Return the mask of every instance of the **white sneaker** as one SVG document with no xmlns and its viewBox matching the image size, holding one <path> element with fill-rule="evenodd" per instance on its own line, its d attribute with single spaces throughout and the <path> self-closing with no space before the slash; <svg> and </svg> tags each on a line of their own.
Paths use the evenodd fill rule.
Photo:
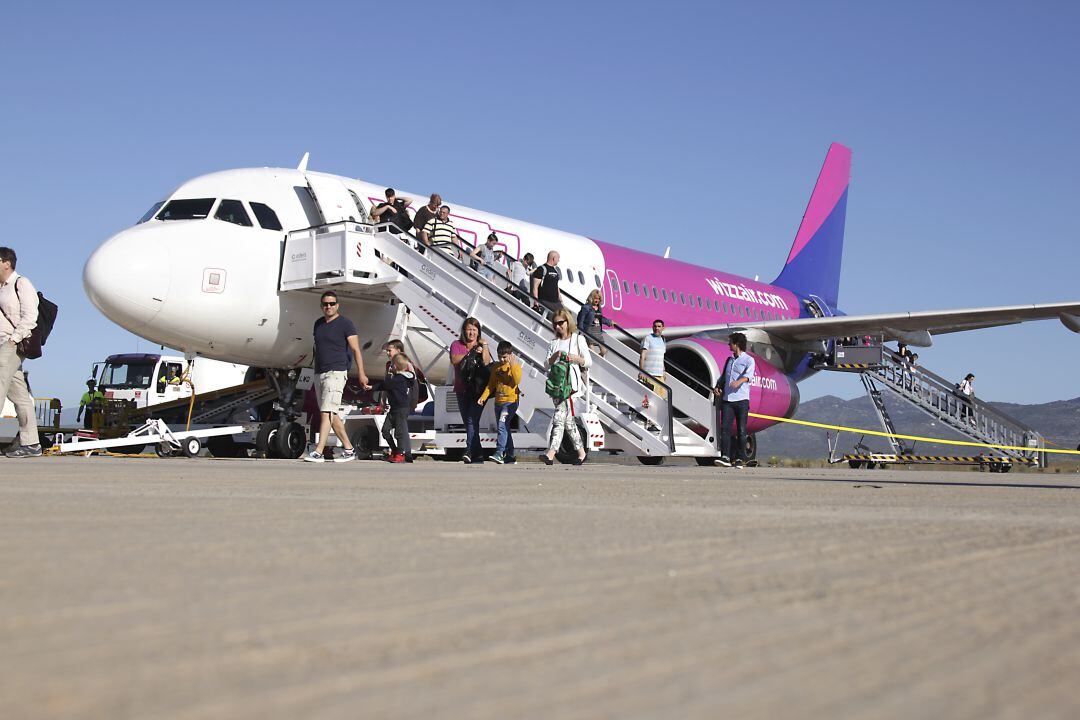
<svg viewBox="0 0 1080 720">
<path fill-rule="evenodd" d="M 721 456 L 721 457 L 715 460 L 715 464 L 724 467 L 731 467 L 731 463 L 730 459 L 725 456 Z"/>
<path fill-rule="evenodd" d="M 335 457 L 334 460 L 335 463 L 339 463 L 348 462 L 356 459 L 355 447 L 354 449 L 344 450 L 340 455 Z"/>
<path fill-rule="evenodd" d="M 326 462 L 323 455 L 313 450 L 306 454 L 303 459 L 305 462 L 320 463 Z"/>
</svg>

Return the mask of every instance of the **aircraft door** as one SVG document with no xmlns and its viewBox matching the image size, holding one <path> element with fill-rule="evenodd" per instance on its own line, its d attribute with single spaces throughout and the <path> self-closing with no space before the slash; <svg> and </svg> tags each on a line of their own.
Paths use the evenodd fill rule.
<svg viewBox="0 0 1080 720">
<path fill-rule="evenodd" d="M 605 304 L 609 309 L 617 311 L 622 310 L 622 292 L 619 279 L 616 273 L 613 269 L 608 269 L 606 274 L 608 283 L 608 292 L 605 293 Z"/>
<path fill-rule="evenodd" d="M 328 224 L 345 220 L 354 221 L 362 221 L 361 214 L 348 190 L 340 180 L 312 175 L 306 175 L 308 185 L 317 204 L 323 219 L 323 223 Z"/>
</svg>

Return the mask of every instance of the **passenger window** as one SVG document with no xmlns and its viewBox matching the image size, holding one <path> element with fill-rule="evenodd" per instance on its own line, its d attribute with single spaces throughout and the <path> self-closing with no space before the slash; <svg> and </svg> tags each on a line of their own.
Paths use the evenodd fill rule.
<svg viewBox="0 0 1080 720">
<path fill-rule="evenodd" d="M 594 275 L 594 283 L 597 288 L 600 288 L 601 284 L 601 281 L 599 276 L 598 275 Z"/>
<path fill-rule="evenodd" d="M 215 219 L 247 227 L 251 227 L 252 223 L 241 202 L 237 200 L 225 199 L 221 202 L 215 214 Z"/>
<path fill-rule="evenodd" d="M 639 286 L 637 282 L 633 282 L 634 293 L 636 297 L 640 294 L 639 291 Z"/>
<path fill-rule="evenodd" d="M 624 292 L 628 294 L 629 294 L 630 291 L 629 286 L 629 281 L 624 280 L 623 283 Z"/>
<path fill-rule="evenodd" d="M 157 219 L 164 221 L 177 220 L 206 219 L 215 201 L 212 197 L 203 199 L 181 199 L 169 201 L 157 216 Z"/>
<path fill-rule="evenodd" d="M 704 303 L 705 301 L 705 308 L 708 310 L 712 310 L 711 301 L 709 298 L 705 298 Z"/>
<path fill-rule="evenodd" d="M 572 270 L 568 269 L 566 272 L 566 278 L 568 282 L 568 283 L 572 284 L 574 281 L 574 275 Z"/>
<path fill-rule="evenodd" d="M 141 218 L 136 224 L 141 224 L 146 222 L 152 218 L 161 208 L 165 201 L 159 201 L 152 206 Z"/>
<path fill-rule="evenodd" d="M 283 228 L 274 210 L 262 203 L 255 202 L 251 202 L 250 206 L 260 225 L 264 229 L 279 231 Z"/>
<path fill-rule="evenodd" d="M 680 303 L 684 305 L 686 305 L 686 297 L 684 293 L 680 292 L 679 295 Z"/>
<path fill-rule="evenodd" d="M 578 279 L 580 284 L 585 285 L 585 281 L 584 277 L 583 272 L 579 270 L 577 274 L 578 275 Z"/>
<path fill-rule="evenodd" d="M 657 289 L 654 285 L 652 288 L 652 292 L 653 298 L 654 300 L 659 299 L 659 294 Z"/>
<path fill-rule="evenodd" d="M 664 301 L 667 301 L 668 297 L 666 289 L 661 289 L 661 293 Z"/>
</svg>

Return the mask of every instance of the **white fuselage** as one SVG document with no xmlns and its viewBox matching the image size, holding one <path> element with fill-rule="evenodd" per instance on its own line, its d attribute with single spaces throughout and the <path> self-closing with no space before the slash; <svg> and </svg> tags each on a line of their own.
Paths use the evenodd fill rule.
<svg viewBox="0 0 1080 720">
<path fill-rule="evenodd" d="M 344 219 L 361 220 L 383 197 L 384 187 L 342 177 L 298 170 L 262 168 L 218 172 L 186 181 L 164 199 L 213 199 L 208 216 L 201 219 L 160 220 L 152 217 L 107 239 L 89 258 L 84 269 L 84 285 L 90 300 L 112 321 L 147 340 L 188 353 L 252 366 L 284 368 L 306 366 L 311 360 L 313 322 L 320 316 L 317 294 L 279 292 L 278 284 L 286 232 Z M 587 238 L 464 207 L 452 206 L 452 219 L 460 235 L 468 242 L 481 242 L 494 229 L 503 241 L 501 247 L 517 258 L 530 251 L 541 264 L 550 250 L 560 251 L 561 266 L 579 272 L 585 282 L 562 286 L 582 298 L 605 278 L 603 254 L 596 244 Z M 357 325 L 367 371 L 375 378 L 382 375 L 381 345 L 390 337 L 402 334 L 403 310 L 398 304 L 342 298 L 342 313 Z M 252 224 L 247 226 L 216 218 L 224 200 L 239 200 Z M 251 203 L 263 203 L 274 211 L 283 229 L 265 229 L 257 222 Z M 433 344 L 416 343 L 412 352 L 427 367 L 442 351 Z M 428 194 L 397 193 L 411 198 L 414 212 L 426 202 Z M 444 362 L 432 368 L 436 381 L 446 370 Z"/>
</svg>

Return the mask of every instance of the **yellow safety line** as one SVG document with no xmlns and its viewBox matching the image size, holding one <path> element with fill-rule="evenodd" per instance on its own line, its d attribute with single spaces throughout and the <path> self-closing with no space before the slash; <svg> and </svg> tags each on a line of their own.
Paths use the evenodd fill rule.
<svg viewBox="0 0 1080 720">
<path fill-rule="evenodd" d="M 953 445 L 1012 450 L 1027 452 L 1049 453 L 1075 455 L 1080 455 L 1080 450 L 1061 450 L 1015 446 L 989 444 L 967 441 L 961 441 L 919 436 L 896 434 L 850 427 L 792 419 L 750 412 L 748 416 L 767 420 L 840 431 L 845 431 L 862 434 Z"/>
</svg>

